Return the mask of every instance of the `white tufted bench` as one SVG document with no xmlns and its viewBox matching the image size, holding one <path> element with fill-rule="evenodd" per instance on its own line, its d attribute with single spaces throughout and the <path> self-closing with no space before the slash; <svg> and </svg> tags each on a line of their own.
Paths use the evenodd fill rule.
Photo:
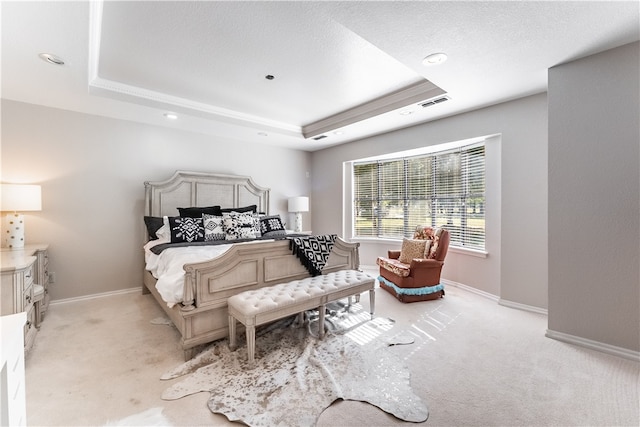
<svg viewBox="0 0 640 427">
<path fill-rule="evenodd" d="M 368 290 L 370 297 L 370 312 L 373 317 L 375 305 L 375 279 L 365 273 L 354 270 L 343 270 L 323 275 L 315 276 L 240 293 L 228 298 L 229 327 L 230 347 L 234 351 L 236 347 L 236 319 L 245 325 L 246 331 L 248 358 L 249 364 L 253 364 L 255 351 L 255 330 L 256 326 L 315 308 L 319 308 L 319 336 L 323 339 L 324 331 L 324 319 L 325 305 L 329 302 L 357 295 Z"/>
</svg>

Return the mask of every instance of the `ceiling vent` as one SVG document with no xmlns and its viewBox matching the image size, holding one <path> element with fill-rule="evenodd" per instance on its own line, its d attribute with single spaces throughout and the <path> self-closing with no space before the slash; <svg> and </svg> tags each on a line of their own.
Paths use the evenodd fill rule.
<svg viewBox="0 0 640 427">
<path fill-rule="evenodd" d="M 449 96 L 443 96 L 418 104 L 423 107 L 427 107 L 441 103 L 446 101 L 450 99 Z"/>
<path fill-rule="evenodd" d="M 320 139 L 326 138 L 326 135 L 322 135 L 312 138 L 313 139 L 317 141 L 318 140 L 322 140 Z"/>
</svg>

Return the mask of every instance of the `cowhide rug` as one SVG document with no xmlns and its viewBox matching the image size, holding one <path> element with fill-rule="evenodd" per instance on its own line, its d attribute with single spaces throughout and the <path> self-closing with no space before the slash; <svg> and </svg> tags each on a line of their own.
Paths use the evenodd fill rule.
<svg viewBox="0 0 640 427">
<path fill-rule="evenodd" d="M 190 361 L 163 375 L 160 379 L 173 379 L 187 374 L 186 378 L 166 389 L 162 395 L 164 400 L 174 400 L 199 392 L 211 392 L 208 407 L 212 412 L 223 414 L 231 421 L 240 421 L 251 426 L 313 426 L 324 409 L 338 399 L 368 402 L 404 421 L 423 422 L 429 417 L 425 403 L 411 390 L 409 370 L 402 361 L 390 353 L 388 346 L 396 344 L 409 344 L 405 342 L 394 343 L 380 336 L 393 327 L 393 320 L 382 318 L 371 319 L 357 303 L 347 310 L 332 311 L 326 319 L 328 331 L 322 341 L 317 338 L 317 312 L 306 313 L 305 327 L 300 326 L 295 317 L 283 320 L 256 332 L 256 363 L 252 369 L 247 366 L 246 346 L 239 347 L 235 352 L 230 352 L 227 339 L 218 341 Z M 239 344 L 243 342 L 243 336 L 238 339 Z"/>
</svg>

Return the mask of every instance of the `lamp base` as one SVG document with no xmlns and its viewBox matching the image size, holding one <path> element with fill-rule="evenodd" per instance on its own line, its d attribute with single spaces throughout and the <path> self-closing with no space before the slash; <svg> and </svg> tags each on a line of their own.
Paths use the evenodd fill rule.
<svg viewBox="0 0 640 427">
<path fill-rule="evenodd" d="M 295 232 L 299 232 L 298 233 L 302 232 L 302 216 L 301 212 L 296 212 L 295 215 Z"/>
<path fill-rule="evenodd" d="M 2 247 L 14 249 L 24 248 L 25 243 L 24 226 L 24 215 L 16 213 L 10 213 L 3 216 L 2 227 Z"/>
</svg>

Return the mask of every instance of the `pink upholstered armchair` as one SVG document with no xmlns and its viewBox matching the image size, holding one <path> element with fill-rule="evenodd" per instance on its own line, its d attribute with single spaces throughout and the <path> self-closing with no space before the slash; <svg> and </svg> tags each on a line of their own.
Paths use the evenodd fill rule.
<svg viewBox="0 0 640 427">
<path fill-rule="evenodd" d="M 440 281 L 441 272 L 449 245 L 450 237 L 448 231 L 442 228 L 434 228 L 420 225 L 416 228 L 413 239 L 403 239 L 402 250 L 388 250 L 388 257 L 379 257 L 376 262 L 380 268 L 379 282 L 381 287 L 392 294 L 402 302 L 412 302 L 437 299 L 445 295 L 444 288 Z"/>
</svg>

